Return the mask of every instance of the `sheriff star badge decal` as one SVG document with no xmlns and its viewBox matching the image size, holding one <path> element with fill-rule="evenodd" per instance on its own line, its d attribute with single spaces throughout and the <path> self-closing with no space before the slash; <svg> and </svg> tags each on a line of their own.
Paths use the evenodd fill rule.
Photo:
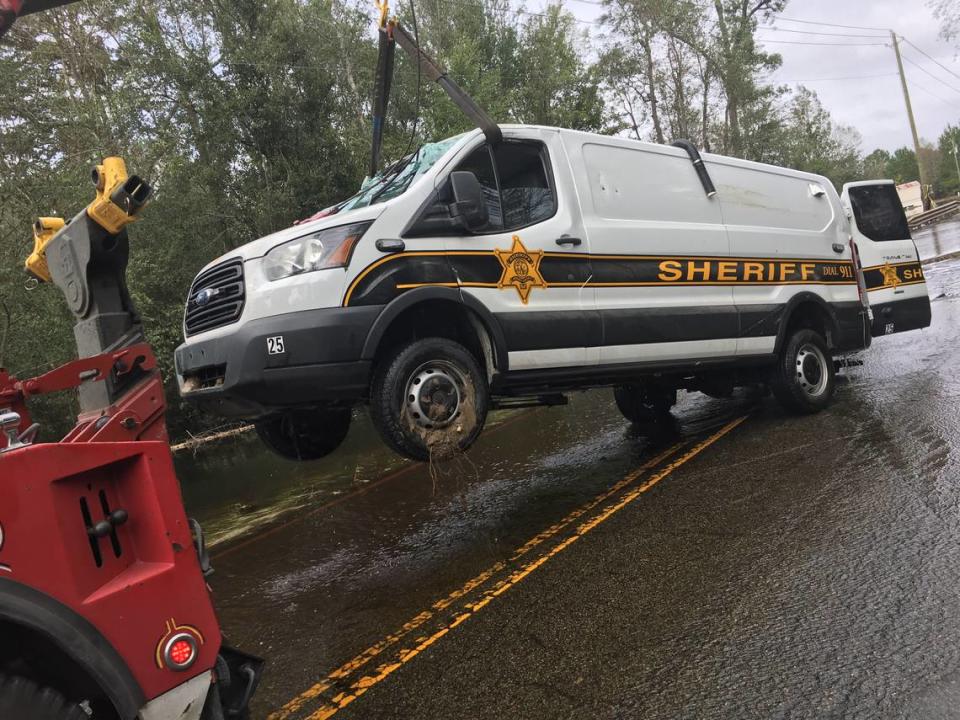
<svg viewBox="0 0 960 720">
<path fill-rule="evenodd" d="M 515 287 L 523 304 L 527 304 L 531 290 L 535 287 L 546 288 L 547 286 L 540 273 L 539 267 L 544 253 L 542 249 L 531 251 L 524 247 L 518 235 L 514 235 L 512 247 L 508 250 L 493 250 L 503 268 L 503 272 L 497 286 L 501 289 L 511 286 Z"/>
<path fill-rule="evenodd" d="M 900 284 L 900 280 L 897 271 L 896 267 L 892 266 L 888 263 L 887 263 L 879 269 L 883 277 L 883 286 L 896 288 Z"/>
</svg>

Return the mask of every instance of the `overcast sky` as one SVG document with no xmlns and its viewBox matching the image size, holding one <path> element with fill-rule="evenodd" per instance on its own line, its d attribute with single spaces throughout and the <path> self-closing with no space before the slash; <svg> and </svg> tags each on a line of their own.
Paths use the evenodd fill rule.
<svg viewBox="0 0 960 720">
<path fill-rule="evenodd" d="M 783 65 L 771 78 L 773 82 L 791 84 L 799 81 L 815 91 L 836 122 L 855 127 L 863 136 L 862 149 L 866 154 L 878 147 L 890 149 L 912 144 L 895 58 L 889 36 L 881 31 L 839 28 L 792 22 L 785 19 L 893 29 L 954 72 L 956 76 L 937 66 L 908 44 L 901 43 L 905 69 L 918 130 L 922 138 L 935 142 L 947 124 L 960 124 L 960 56 L 955 48 L 938 39 L 939 25 L 924 0 L 791 0 L 781 18 L 773 23 L 777 30 L 764 29 L 757 36 L 770 41 L 765 47 L 782 55 Z M 565 5 L 583 20 L 595 20 L 603 10 L 596 5 L 578 0 L 566 0 Z M 528 8 L 545 5 L 545 0 L 529 2 Z M 810 42 L 831 43 L 827 45 L 792 44 Z M 834 33 L 839 35 L 805 34 L 815 32 Z M 860 34 L 879 37 L 845 37 Z"/>
</svg>

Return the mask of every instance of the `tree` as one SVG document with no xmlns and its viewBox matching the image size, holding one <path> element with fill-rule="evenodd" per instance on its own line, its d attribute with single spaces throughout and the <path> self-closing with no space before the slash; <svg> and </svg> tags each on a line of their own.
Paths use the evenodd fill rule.
<svg viewBox="0 0 960 720">
<path fill-rule="evenodd" d="M 785 110 L 780 130 L 781 144 L 781 155 L 774 160 L 786 166 L 827 176 L 839 189 L 846 182 L 862 178 L 863 170 L 859 147 L 861 137 L 853 128 L 836 125 L 814 92 L 801 86 L 791 98 Z"/>
<path fill-rule="evenodd" d="M 714 147 L 727 154 L 757 159 L 769 153 L 770 130 L 776 125 L 776 106 L 781 90 L 761 82 L 762 74 L 779 66 L 780 56 L 759 51 L 754 36 L 761 21 L 784 8 L 785 0 L 606 0 L 603 22 L 613 30 L 616 38 L 609 53 L 604 58 L 610 94 L 624 105 L 630 126 L 639 127 L 639 119 L 648 119 L 652 127 L 651 139 L 661 143 L 666 139 L 665 128 L 694 137 L 700 136 L 704 147 Z"/>
<path fill-rule="evenodd" d="M 907 147 L 902 147 L 894 151 L 887 164 L 886 172 L 888 177 L 893 179 L 897 184 L 919 180 L 919 168 L 915 152 Z"/>
<path fill-rule="evenodd" d="M 928 6 L 933 10 L 934 16 L 938 18 L 941 22 L 940 36 L 945 40 L 950 41 L 960 38 L 960 8 L 954 0 L 928 0 Z"/>
<path fill-rule="evenodd" d="M 883 179 L 888 177 L 887 168 L 892 156 L 887 150 L 877 148 L 863 159 L 864 175 L 864 179 Z"/>
<path fill-rule="evenodd" d="M 587 36 L 577 30 L 574 16 L 557 5 L 549 5 L 541 16 L 535 16 L 523 27 L 518 55 L 520 87 L 523 91 L 516 93 L 513 106 L 513 115 L 519 122 L 560 126 L 574 129 L 598 131 L 605 127 L 606 109 L 599 91 L 596 69 L 584 63 L 578 48 L 586 46 Z"/>
<path fill-rule="evenodd" d="M 743 141 L 741 123 L 741 113 L 749 106 L 763 100 L 769 89 L 762 86 L 756 81 L 759 72 L 772 70 L 780 65 L 780 56 L 758 52 L 754 35 L 760 18 L 779 12 L 786 6 L 786 0 L 713 0 L 716 22 L 712 53 L 716 55 L 715 68 L 723 87 L 726 99 L 726 118 L 728 126 L 728 151 L 735 156 L 742 155 Z"/>
<path fill-rule="evenodd" d="M 960 194 L 960 171 L 958 171 L 958 148 L 960 148 L 960 126 L 948 125 L 938 139 L 938 170 L 939 184 L 937 188 L 937 195 L 953 195 Z"/>
</svg>

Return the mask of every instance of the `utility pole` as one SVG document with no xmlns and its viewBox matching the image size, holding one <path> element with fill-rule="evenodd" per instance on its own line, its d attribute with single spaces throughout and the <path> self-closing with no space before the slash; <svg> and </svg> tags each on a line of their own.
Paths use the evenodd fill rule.
<svg viewBox="0 0 960 720">
<path fill-rule="evenodd" d="M 920 176 L 922 202 L 924 211 L 929 209 L 929 197 L 927 191 L 928 185 L 924 164 L 921 160 L 921 147 L 914 117 L 899 47 L 897 35 L 894 31 L 890 30 L 893 46 L 895 53 L 908 117 Z"/>
<path fill-rule="evenodd" d="M 955 157 L 955 163 L 957 171 L 958 177 L 958 183 L 960 183 L 960 158 L 958 158 L 958 148 L 955 140 L 953 143 L 953 153 Z M 958 185 L 958 196 L 960 196 L 960 185 Z"/>
</svg>

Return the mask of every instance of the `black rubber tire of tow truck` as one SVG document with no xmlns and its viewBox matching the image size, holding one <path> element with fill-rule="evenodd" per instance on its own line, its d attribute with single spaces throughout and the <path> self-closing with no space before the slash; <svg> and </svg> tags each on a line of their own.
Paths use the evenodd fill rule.
<svg viewBox="0 0 960 720">
<path fill-rule="evenodd" d="M 290 410 L 260 419 L 255 422 L 255 429 L 262 442 L 273 452 L 283 458 L 296 461 L 310 461 L 322 458 L 330 454 L 340 446 L 348 434 L 352 413 L 351 408 L 307 408 Z"/>
<path fill-rule="evenodd" d="M 654 422 L 669 415 L 670 410 L 676 403 L 676 390 L 638 384 L 617 386 L 614 389 L 614 397 L 617 407 L 626 419 L 632 423 L 641 424 Z"/>
<path fill-rule="evenodd" d="M 385 443 L 397 453 L 418 461 L 429 462 L 448 459 L 466 450 L 476 441 L 484 426 L 490 402 L 487 380 L 476 359 L 463 345 L 445 338 L 433 337 L 412 341 L 395 349 L 377 364 L 370 392 L 370 413 L 372 421 Z M 423 404 L 431 394 L 426 392 L 419 398 L 409 390 L 428 387 L 428 383 L 435 383 L 440 395 L 448 404 Z M 454 401 L 451 390 L 455 385 L 458 395 Z M 432 418 L 424 416 L 439 408 Z M 437 417 L 440 424 L 432 424 Z"/>
<path fill-rule="evenodd" d="M 0 675 L 0 717 L 4 720 L 89 720 L 87 713 L 77 704 L 68 702 L 57 690 L 40 686 L 24 677 Z"/>
<path fill-rule="evenodd" d="M 796 414 L 810 414 L 818 412 L 829 405 L 835 390 L 835 366 L 826 342 L 817 331 L 807 328 L 802 328 L 794 331 L 785 339 L 772 374 L 771 387 L 776 398 L 787 411 Z"/>
</svg>

